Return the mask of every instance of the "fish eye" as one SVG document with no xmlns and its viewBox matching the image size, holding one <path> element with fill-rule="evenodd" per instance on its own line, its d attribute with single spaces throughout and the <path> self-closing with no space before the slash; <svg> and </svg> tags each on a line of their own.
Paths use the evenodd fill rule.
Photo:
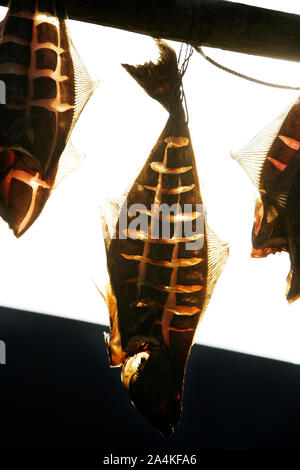
<svg viewBox="0 0 300 470">
<path fill-rule="evenodd" d="M 145 363 L 149 357 L 150 354 L 147 351 L 143 351 L 129 358 L 126 362 L 122 370 L 122 380 L 124 385 L 127 389 L 128 390 L 131 379 L 135 380 L 134 377 L 137 378 L 140 374 Z"/>
<path fill-rule="evenodd" d="M 146 361 L 147 361 L 148 357 L 141 357 L 140 360 L 140 362 L 137 368 L 137 372 L 136 373 L 138 377 L 140 375 L 142 371 Z"/>
<path fill-rule="evenodd" d="M 148 349 L 149 347 L 148 343 L 145 341 L 144 341 L 140 344 L 139 349 L 140 351 L 144 351 Z"/>
</svg>

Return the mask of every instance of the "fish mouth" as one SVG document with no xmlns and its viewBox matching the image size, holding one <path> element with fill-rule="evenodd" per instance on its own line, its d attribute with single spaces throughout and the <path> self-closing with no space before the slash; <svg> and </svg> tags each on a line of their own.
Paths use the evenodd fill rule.
<svg viewBox="0 0 300 470">
<path fill-rule="evenodd" d="M 150 404 L 141 400 L 141 396 L 139 401 L 133 398 L 132 402 L 138 410 L 144 417 L 153 427 L 156 431 L 165 437 L 171 437 L 179 426 L 181 422 L 181 410 L 182 408 L 180 403 L 169 403 L 163 406 L 163 402 L 155 403 Z"/>
<path fill-rule="evenodd" d="M 172 398 L 165 401 L 167 402 L 162 402 L 160 406 L 160 415 L 157 421 L 158 426 L 154 426 L 163 436 L 168 437 L 172 436 L 181 423 L 182 404 L 181 400 L 176 399 Z"/>
<path fill-rule="evenodd" d="M 158 432 L 165 437 L 171 437 L 174 433 L 180 424 L 180 419 L 179 421 L 172 423 L 167 422 L 163 423 L 161 423 L 158 425 L 153 425 L 153 426 L 156 430 Z"/>
</svg>

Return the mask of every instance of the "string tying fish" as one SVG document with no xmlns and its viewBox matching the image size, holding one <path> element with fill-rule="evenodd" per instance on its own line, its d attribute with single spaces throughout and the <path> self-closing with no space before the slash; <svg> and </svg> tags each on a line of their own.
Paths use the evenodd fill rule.
<svg viewBox="0 0 300 470">
<path fill-rule="evenodd" d="M 177 61 L 179 70 L 180 70 L 181 78 L 183 78 L 184 74 L 185 74 L 189 64 L 190 59 L 194 51 L 192 46 L 182 43 L 180 49 L 180 50 Z M 184 107 L 186 115 L 186 119 L 188 125 L 189 122 L 189 116 L 187 103 L 185 94 L 182 82 L 181 83 L 181 97 Z M 179 66 L 184 47 L 185 45 L 185 55 L 183 60 L 181 66 Z"/>
<path fill-rule="evenodd" d="M 299 91 L 300 87 L 298 87 L 286 85 L 277 84 L 257 79 L 246 75 L 231 69 L 225 66 L 220 64 L 205 54 L 201 46 L 194 46 L 197 52 L 205 59 L 210 63 L 220 69 L 226 72 L 243 79 L 253 82 L 257 84 L 275 88 L 289 90 Z"/>
</svg>

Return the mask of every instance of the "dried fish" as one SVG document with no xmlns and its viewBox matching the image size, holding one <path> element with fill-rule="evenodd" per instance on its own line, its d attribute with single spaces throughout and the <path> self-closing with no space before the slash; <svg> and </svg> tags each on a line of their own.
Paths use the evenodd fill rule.
<svg viewBox="0 0 300 470">
<path fill-rule="evenodd" d="M 170 115 L 166 125 L 143 168 L 128 192 L 102 209 L 110 284 L 107 290 L 106 299 L 109 310 L 111 332 L 106 338 L 111 367 L 122 366 L 122 380 L 134 404 L 158 431 L 169 436 L 179 424 L 181 416 L 183 384 L 187 362 L 198 323 L 205 310 L 228 254 L 228 246 L 220 241 L 208 227 L 202 201 L 192 144 L 180 96 L 181 78 L 174 50 L 162 41 L 157 41 L 160 52 L 159 62 L 137 66 L 123 65 L 151 97 L 159 101 L 168 111 Z"/>
<path fill-rule="evenodd" d="M 66 148 L 62 164 L 61 156 L 65 148 L 74 125 L 95 87 L 95 83 L 91 80 L 72 43 L 67 29 L 65 13 L 61 2 L 49 0 L 10 0 L 7 14 L 1 25 L 0 62 L 0 80 L 5 83 L 6 103 L 0 105 L 0 214 L 7 222 L 17 237 L 21 236 L 39 216 L 53 188 L 62 176 L 61 165 L 65 173 L 74 168 L 74 162 L 79 161 L 70 148 Z"/>
</svg>

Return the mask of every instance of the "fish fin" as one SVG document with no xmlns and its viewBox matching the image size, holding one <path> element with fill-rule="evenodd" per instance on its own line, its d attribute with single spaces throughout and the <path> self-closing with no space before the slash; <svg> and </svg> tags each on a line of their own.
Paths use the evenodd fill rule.
<svg viewBox="0 0 300 470">
<path fill-rule="evenodd" d="M 208 258 L 207 288 L 206 291 L 207 299 L 206 304 L 207 304 L 214 290 L 215 286 L 222 271 L 227 260 L 229 253 L 229 244 L 224 242 L 220 240 L 214 232 L 207 225 L 206 233 L 208 249 L 207 248 Z"/>
<path fill-rule="evenodd" d="M 121 338 L 118 327 L 118 323 L 117 302 L 110 283 L 106 286 L 105 290 L 105 294 L 102 292 L 94 278 L 94 284 L 100 294 L 105 302 L 109 312 L 110 333 L 104 332 L 104 338 L 109 358 L 110 367 L 118 367 L 123 365 L 125 361 L 127 354 L 123 350 L 121 344 Z"/>
<path fill-rule="evenodd" d="M 76 149 L 70 140 L 69 140 L 59 160 L 58 167 L 53 186 L 53 189 L 55 189 L 69 173 L 77 169 L 82 165 L 85 160 L 85 155 L 80 154 Z"/>
<path fill-rule="evenodd" d="M 271 122 L 260 132 L 244 147 L 236 152 L 231 152 L 231 157 L 239 163 L 247 174 L 255 186 L 260 190 L 260 179 L 262 170 L 269 151 L 275 139 L 278 135 L 281 127 L 291 107 L 291 106 L 275 119 Z"/>
<path fill-rule="evenodd" d="M 276 183 L 272 182 L 271 184 L 265 183 L 266 191 L 270 199 L 278 210 L 281 211 L 287 207 L 287 204 L 289 193 L 292 187 L 293 182 L 293 178 L 287 178 L 283 180 L 278 179 Z"/>
<path fill-rule="evenodd" d="M 73 118 L 69 134 L 69 136 L 82 111 L 87 102 L 99 84 L 99 80 L 92 80 L 74 45 L 70 37 L 70 50 L 73 62 L 74 72 L 74 78 L 75 98 Z"/>
<path fill-rule="evenodd" d="M 106 287 L 106 302 L 109 310 L 110 328 L 111 331 L 110 334 L 105 333 L 105 342 L 106 344 L 110 362 L 110 367 L 116 367 L 121 366 L 124 364 L 127 357 L 127 352 L 123 351 L 121 341 L 121 337 L 118 324 L 118 320 L 117 301 L 110 283 Z"/>
<path fill-rule="evenodd" d="M 142 87 L 148 95 L 159 102 L 168 110 L 169 110 L 173 102 L 180 94 L 181 76 L 178 67 L 176 53 L 169 45 L 160 39 L 156 39 L 160 54 L 158 61 L 154 63 L 151 61 L 144 64 L 135 66 L 127 64 L 121 64 L 126 70 Z"/>
<path fill-rule="evenodd" d="M 130 187 L 118 198 L 116 199 L 105 199 L 101 202 L 100 207 L 100 214 L 102 225 L 102 229 L 106 250 L 108 252 L 111 241 L 115 236 L 117 223 L 118 221 L 123 207 L 126 202 Z"/>
<path fill-rule="evenodd" d="M 101 200 L 100 207 L 100 214 L 102 229 L 102 233 L 105 245 L 106 252 L 108 253 L 111 241 L 114 237 L 116 226 L 117 220 L 114 209 L 109 199 Z"/>
<path fill-rule="evenodd" d="M 95 278 L 93 278 L 93 282 L 96 288 L 100 294 L 106 305 L 108 306 L 108 304 L 106 296 L 102 291 L 99 286 Z"/>
</svg>

